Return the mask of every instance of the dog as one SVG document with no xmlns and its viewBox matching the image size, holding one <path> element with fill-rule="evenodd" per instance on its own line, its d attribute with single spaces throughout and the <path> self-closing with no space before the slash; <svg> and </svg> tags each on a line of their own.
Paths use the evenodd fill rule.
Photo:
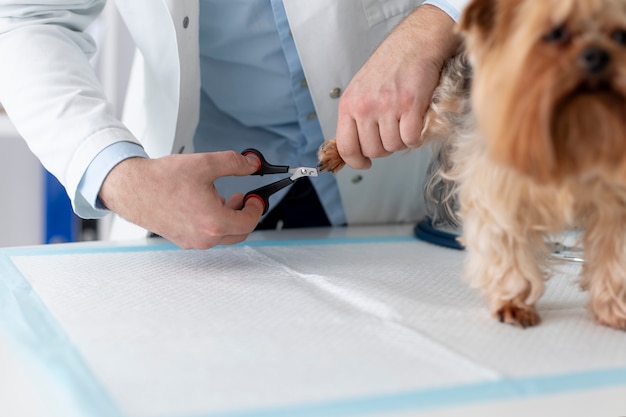
<svg viewBox="0 0 626 417">
<path fill-rule="evenodd" d="M 618 329 L 626 330 L 626 0 L 471 0 L 456 26 L 463 40 L 463 49 L 444 66 L 440 81 L 424 119 L 423 142 L 432 144 L 436 150 L 426 193 L 438 199 L 437 220 L 462 225 L 462 242 L 467 250 L 463 274 L 466 281 L 484 295 L 493 316 L 502 322 L 524 328 L 541 323 L 536 304 L 543 292 L 549 273 L 550 237 L 565 230 L 580 230 L 584 256 L 580 284 L 589 294 L 588 308 L 598 323 Z M 343 166 L 335 141 L 330 139 L 319 150 L 320 169 L 335 172 Z"/>
</svg>

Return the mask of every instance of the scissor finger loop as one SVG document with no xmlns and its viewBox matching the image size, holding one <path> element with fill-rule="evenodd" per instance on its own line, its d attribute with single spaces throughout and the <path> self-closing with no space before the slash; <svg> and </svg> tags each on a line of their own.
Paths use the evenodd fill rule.
<svg viewBox="0 0 626 417">
<path fill-rule="evenodd" d="M 264 203 L 264 208 L 263 215 L 269 210 L 269 197 L 280 190 L 292 184 L 297 180 L 304 177 L 318 177 L 318 169 L 310 167 L 299 167 L 293 168 L 283 165 L 274 165 L 269 163 L 259 151 L 253 148 L 248 148 L 241 153 L 246 156 L 254 155 L 259 161 L 259 169 L 251 175 L 259 175 L 288 173 L 292 174 L 291 176 L 250 191 L 244 197 L 244 203 L 251 198 L 257 198 Z"/>
</svg>

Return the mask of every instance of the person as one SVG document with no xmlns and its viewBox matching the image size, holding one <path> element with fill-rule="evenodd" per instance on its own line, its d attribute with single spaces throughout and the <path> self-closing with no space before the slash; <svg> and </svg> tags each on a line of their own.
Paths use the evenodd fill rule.
<svg viewBox="0 0 626 417">
<path fill-rule="evenodd" d="M 116 3 L 138 49 L 129 84 L 123 124 L 115 115 L 88 60 L 96 48 L 85 30 L 104 8 L 105 0 L 56 0 L 38 4 L 0 1 L 0 100 L 21 135 L 44 165 L 66 188 L 75 212 L 83 218 L 100 218 L 111 212 L 184 248 L 206 249 L 216 245 L 241 242 L 257 227 L 294 227 L 412 221 L 418 216 L 421 191 L 416 179 L 425 171 L 424 155 L 415 151 L 407 156 L 382 158 L 400 150 L 418 147 L 422 120 L 444 61 L 454 53 L 459 43 L 452 29 L 466 0 L 332 0 L 304 2 L 293 0 L 135 0 Z M 262 205 L 253 198 L 243 204 L 243 193 L 269 181 L 252 175 L 258 164 L 239 153 L 248 146 L 258 148 L 271 163 L 294 166 L 315 166 L 318 146 L 336 133 L 340 153 L 351 168 L 335 176 L 323 174 L 311 181 L 303 180 L 275 195 L 270 212 L 261 220 Z"/>
</svg>

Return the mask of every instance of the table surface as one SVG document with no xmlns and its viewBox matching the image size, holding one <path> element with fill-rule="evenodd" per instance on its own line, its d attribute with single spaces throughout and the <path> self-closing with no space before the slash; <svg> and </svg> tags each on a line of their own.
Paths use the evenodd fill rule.
<svg viewBox="0 0 626 417">
<path fill-rule="evenodd" d="M 160 239 L 117 242 L 91 242 L 29 247 L 10 248 L 0 251 L 0 377 L 0 415 L 17 417 L 90 415 L 115 417 L 162 416 L 166 417 L 307 415 L 337 416 L 362 415 L 407 416 L 420 415 L 436 417 L 467 416 L 600 416 L 615 417 L 626 416 L 626 333 L 603 328 L 590 322 L 581 309 L 569 303 L 579 300 L 575 292 L 561 294 L 561 289 L 553 291 L 543 307 L 547 320 L 537 329 L 520 331 L 493 322 L 483 310 L 481 298 L 455 284 L 430 289 L 431 283 L 417 283 L 416 293 L 440 292 L 441 300 L 451 300 L 465 305 L 457 311 L 440 309 L 440 305 L 428 305 L 428 298 L 412 300 L 405 280 L 398 277 L 403 274 L 402 259 L 393 261 L 398 264 L 397 272 L 372 258 L 377 256 L 389 258 L 409 245 L 415 246 L 416 254 L 422 254 L 423 259 L 406 261 L 409 268 L 425 268 L 414 273 L 436 278 L 441 274 L 458 278 L 463 252 L 436 247 L 414 240 L 411 226 L 362 227 L 254 232 L 243 245 L 227 248 L 215 248 L 205 252 L 180 250 Z M 224 277 L 236 269 L 239 274 L 243 260 L 256 262 L 265 268 L 268 277 L 283 274 L 285 279 L 272 288 L 265 288 L 255 283 L 249 301 L 270 291 L 280 292 L 280 284 L 296 278 L 303 281 L 289 291 L 303 311 L 313 311 L 321 305 L 337 317 L 329 313 L 323 319 L 304 314 L 303 319 L 307 332 L 316 331 L 315 326 L 320 323 L 341 326 L 348 322 L 373 328 L 377 332 L 396 331 L 399 325 L 424 337 L 417 343 L 413 332 L 411 341 L 392 339 L 399 359 L 378 358 L 365 348 L 350 358 L 341 359 L 348 364 L 344 373 L 371 375 L 392 375 L 391 368 L 410 362 L 413 353 L 404 351 L 414 343 L 421 348 L 431 346 L 444 367 L 447 355 L 440 347 L 456 352 L 450 359 L 465 355 L 467 369 L 479 376 L 476 383 L 464 381 L 465 376 L 460 371 L 452 383 L 428 387 L 428 381 L 413 381 L 405 374 L 407 388 L 402 390 L 403 383 L 391 381 L 381 384 L 380 394 L 375 380 L 353 390 L 338 383 L 337 397 L 326 398 L 332 390 L 312 390 L 308 397 L 282 395 L 292 400 L 281 405 L 281 396 L 260 399 L 250 393 L 239 391 L 233 395 L 251 399 L 243 408 L 232 407 L 237 402 L 214 400 L 223 408 L 203 409 L 201 400 L 190 396 L 200 408 L 182 407 L 176 412 L 175 398 L 188 398 L 180 393 L 173 393 L 169 404 L 166 395 L 154 400 L 152 407 L 134 400 L 142 391 L 140 371 L 130 371 L 122 377 L 109 369 L 115 369 L 114 360 L 128 360 L 129 356 L 108 356 L 108 350 L 94 350 L 96 345 L 107 345 L 108 330 L 114 339 L 128 344 L 130 353 L 135 336 L 113 334 L 117 328 L 99 324 L 87 329 L 79 316 L 92 314 L 90 309 L 74 301 L 80 296 L 69 290 L 60 291 L 59 287 L 77 282 L 88 290 L 90 279 L 96 281 L 106 262 L 148 259 L 149 267 L 165 257 L 185 267 L 185 262 L 196 262 L 201 259 L 216 267 L 225 268 Z M 515 364 L 521 371 L 520 375 L 513 375 L 506 364 L 499 369 L 485 365 L 488 352 L 466 351 L 451 343 L 457 336 L 450 326 L 456 314 L 461 314 L 467 328 L 487 329 L 485 335 L 464 335 L 470 341 L 485 338 L 506 336 L 524 342 L 537 338 L 536 349 L 525 357 L 509 357 L 512 362 L 529 362 Z M 580 363 L 564 364 L 553 373 L 533 374 L 542 367 L 543 345 L 552 338 L 566 340 L 570 336 L 576 340 L 596 339 L 602 346 L 576 346 L 562 355 L 580 356 Z M 253 379 L 254 359 L 267 355 L 268 346 L 259 344 L 236 354 L 237 361 L 226 358 L 230 368 L 219 370 L 234 375 L 231 383 L 249 387 L 236 378 L 237 374 Z M 168 375 L 185 385 L 178 368 L 168 374 L 164 362 L 170 363 L 172 367 L 190 366 L 181 359 L 180 349 L 189 349 L 189 358 L 195 358 L 193 349 L 185 345 L 170 351 L 154 350 L 161 358 L 158 365 L 160 378 L 169 383 Z M 363 281 L 363 293 L 352 291 L 361 284 L 342 272 L 345 283 L 333 276 L 333 272 L 350 266 L 341 265 L 342 261 L 366 265 L 372 276 Z M 341 344 L 333 345 L 330 339 L 324 347 L 329 353 L 315 366 L 323 367 L 329 364 L 341 368 L 342 362 L 333 357 L 345 354 Z M 139 334 L 165 346 L 167 334 L 183 335 L 165 323 L 154 335 L 142 328 L 133 329 Z M 160 300 L 158 281 L 147 283 L 144 276 L 141 282 L 157 294 L 153 300 L 131 305 L 130 310 L 150 310 L 155 299 Z M 295 355 L 306 355 L 310 347 L 288 347 L 282 341 L 293 341 L 290 335 L 275 335 L 277 346 L 285 348 L 286 363 L 291 348 Z M 216 318 L 215 323 L 228 316 L 229 323 L 241 323 L 232 317 L 240 311 L 225 308 Z M 172 297 L 187 297 L 191 305 L 197 297 L 186 290 L 178 294 L 173 286 Z M 66 265 L 94 265 L 94 271 L 70 271 Z M 275 308 L 293 312 L 294 306 L 277 299 Z M 340 298 L 361 314 L 355 318 L 355 312 L 335 305 Z M 218 326 L 214 330 L 227 338 L 236 334 L 233 329 L 224 330 Z M 190 327 L 184 335 L 197 338 L 200 345 L 202 335 Z M 111 285 L 122 285 L 120 276 L 110 276 Z M 352 335 L 338 335 L 336 340 L 350 343 Z M 590 353 L 611 358 L 604 360 L 589 360 Z M 238 286 L 233 304 L 239 302 L 237 298 L 246 287 Z M 442 260 L 449 259 L 449 271 L 441 270 Z M 186 310 L 185 320 L 193 320 L 194 310 Z M 230 282 L 218 286 L 230 295 Z M 99 293 L 83 293 L 97 298 L 107 287 L 99 287 Z M 372 344 L 372 349 L 391 349 L 383 344 Z M 207 381 L 205 376 L 195 376 L 188 381 Z M 317 303 L 321 297 L 325 299 L 307 310 L 306 302 Z M 259 316 L 274 317 L 272 312 L 258 312 Z M 417 306 L 415 317 L 407 318 L 413 311 L 411 305 Z M 110 289 L 109 299 L 121 295 Z M 278 374 L 289 375 L 289 369 L 278 370 Z M 127 323 L 128 328 L 119 331 L 132 331 L 133 323 Z M 46 322 L 48 326 L 38 327 L 38 320 Z M 135 385 L 129 383 L 128 378 L 138 378 Z M 58 279 L 57 283 L 50 283 L 47 276 Z M 436 327 L 437 320 L 449 328 Z M 111 274 L 121 269 L 111 265 Z M 327 330 L 319 330 L 324 338 L 328 336 Z M 268 384 L 289 390 L 269 380 Z M 302 260 L 295 262 L 292 256 L 302 256 Z M 320 259 L 327 260 L 330 265 L 321 265 Z M 421 322 L 420 315 L 432 314 Z M 289 318 L 288 325 L 292 327 L 295 319 Z M 190 282 L 198 278 L 190 272 Z M 136 323 L 149 323 L 145 317 Z M 361 354 L 368 361 L 358 362 Z M 204 287 L 199 284 L 197 291 L 202 293 Z M 305 386 L 300 380 L 294 387 Z M 276 329 L 268 324 L 268 332 Z M 77 388 L 84 380 L 89 383 Z M 384 370 L 386 360 L 390 370 Z M 327 383 L 332 386 L 333 376 Z M 166 357 L 167 352 L 177 352 Z"/>
</svg>

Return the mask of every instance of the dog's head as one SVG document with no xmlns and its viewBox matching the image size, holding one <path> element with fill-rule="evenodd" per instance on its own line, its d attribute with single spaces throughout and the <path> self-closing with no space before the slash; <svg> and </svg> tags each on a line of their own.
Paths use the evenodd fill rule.
<svg viewBox="0 0 626 417">
<path fill-rule="evenodd" d="M 464 12 L 459 25 L 460 32 L 464 35 L 467 52 L 474 68 L 472 102 L 479 128 L 486 139 L 490 155 L 497 161 L 513 167 L 540 182 L 558 182 L 567 177 L 597 174 L 626 181 L 626 0 L 472 0 Z"/>
</svg>

